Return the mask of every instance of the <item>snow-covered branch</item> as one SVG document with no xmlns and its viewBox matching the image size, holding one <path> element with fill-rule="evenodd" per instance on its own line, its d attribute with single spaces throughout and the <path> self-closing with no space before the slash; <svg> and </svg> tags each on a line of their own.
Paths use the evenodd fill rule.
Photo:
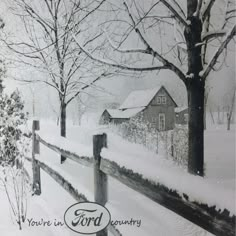
<svg viewBox="0 0 236 236">
<path fill-rule="evenodd" d="M 188 27 L 188 23 L 187 22 L 175 8 L 174 6 L 171 6 L 173 5 L 168 2 L 170 1 L 165 0 L 161 0 L 159 1 L 163 3 L 162 4 L 166 6 L 172 13 L 174 16 L 183 26 Z M 176 4 L 178 3 L 174 0 L 172 0 L 176 6 L 177 7 L 180 8 L 179 4 Z"/>
<path fill-rule="evenodd" d="M 172 63 L 162 56 L 161 54 L 154 50 L 144 37 L 140 30 L 136 26 L 135 21 L 129 9 L 128 5 L 124 2 L 124 4 L 131 20 L 135 29 L 135 31 L 138 35 L 141 41 L 144 45 L 146 48 L 147 49 L 141 52 L 147 54 L 154 56 L 153 57 L 158 59 L 163 65 L 164 66 L 168 66 L 166 67 L 176 73 L 179 77 L 179 78 L 185 82 L 185 77 L 182 71 Z"/>
<path fill-rule="evenodd" d="M 91 59 L 102 64 L 113 67 L 125 70 L 140 71 L 138 72 L 145 71 L 151 71 L 163 69 L 169 69 L 165 66 L 161 66 L 145 67 L 129 67 L 128 65 L 124 65 L 112 63 L 105 60 L 104 60 L 97 58 L 88 52 L 85 48 L 80 45 L 75 37 L 76 36 L 73 36 L 75 40 L 76 43 L 81 50 Z"/>
<path fill-rule="evenodd" d="M 122 64 L 118 64 L 114 63 L 104 60 L 97 58 L 90 53 L 82 46 L 80 44 L 76 38 L 74 34 L 73 36 L 75 41 L 79 48 L 91 59 L 95 61 L 104 65 L 110 66 L 116 68 L 118 68 L 124 70 L 134 71 L 138 72 L 153 71 L 157 70 L 168 69 L 173 71 L 179 74 L 181 79 L 185 82 L 185 77 L 184 73 L 171 63 L 168 62 L 161 66 L 143 67 L 131 67 L 127 65 Z M 154 51 L 154 57 L 158 56 L 157 55 L 156 56 Z"/>
<path fill-rule="evenodd" d="M 116 51 L 122 53 L 147 53 L 147 50 L 138 48 L 136 49 L 120 49 L 118 44 L 117 47 L 115 44 L 109 36 L 107 32 L 107 31 L 104 30 L 105 33 L 108 41 L 111 47 Z"/>
<path fill-rule="evenodd" d="M 202 35 L 202 41 L 204 41 L 214 38 L 216 38 L 224 36 L 227 32 L 224 30 L 219 30 L 217 31 L 210 31 L 205 34 Z"/>
<path fill-rule="evenodd" d="M 179 3 L 178 4 L 177 0 L 172 0 L 173 2 L 181 13 L 184 18 L 186 18 L 186 15 L 183 9 Z"/>
<path fill-rule="evenodd" d="M 103 73 L 92 81 L 91 83 L 85 85 L 76 92 L 66 103 L 67 105 L 72 101 L 84 90 L 90 87 L 99 80 L 104 77 L 111 75 L 111 73 L 104 73 L 106 72 Z"/>
<path fill-rule="evenodd" d="M 216 0 L 208 0 L 208 1 L 203 8 L 202 13 L 202 21 L 204 22 L 207 17 L 210 13 L 211 9 L 213 6 Z"/>
<path fill-rule="evenodd" d="M 203 72 L 201 77 L 203 78 L 201 79 L 206 79 L 207 75 L 208 76 L 212 69 L 215 64 L 216 64 L 217 60 L 223 51 L 227 46 L 228 44 L 231 40 L 236 34 L 236 25 L 234 25 L 234 27 L 230 30 L 225 39 L 220 46 L 208 64 L 206 68 Z"/>
</svg>

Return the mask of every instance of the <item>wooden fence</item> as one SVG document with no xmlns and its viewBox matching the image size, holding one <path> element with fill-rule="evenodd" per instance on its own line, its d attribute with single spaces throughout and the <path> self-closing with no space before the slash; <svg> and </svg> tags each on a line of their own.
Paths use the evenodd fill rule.
<svg viewBox="0 0 236 236">
<path fill-rule="evenodd" d="M 39 121 L 33 121 L 32 139 L 33 141 L 32 156 L 33 182 L 33 189 L 36 195 L 41 194 L 40 168 L 47 173 L 78 201 L 87 201 L 86 197 L 75 189 L 72 184 L 65 180 L 64 177 L 41 161 L 35 158 L 35 154 L 39 154 L 39 145 L 40 143 L 62 155 L 82 165 L 90 167 L 94 169 L 94 191 L 95 201 L 100 204 L 105 205 L 108 200 L 108 176 L 113 178 L 124 184 L 130 188 L 144 195 L 155 202 L 165 207 L 209 232 L 218 236 L 235 236 L 235 215 L 230 215 L 230 212 L 226 209 L 218 209 L 214 206 L 209 206 L 206 204 L 190 200 L 187 193 L 180 195 L 177 191 L 161 184 L 155 183 L 145 178 L 141 175 L 118 165 L 118 164 L 107 159 L 102 158 L 100 154 L 102 149 L 107 147 L 107 138 L 106 134 L 96 135 L 93 136 L 93 157 L 78 156 L 77 154 L 73 153 L 68 150 L 64 150 L 56 145 L 51 144 L 41 138 L 35 131 L 39 130 Z M 107 229 L 112 232 L 115 236 L 121 235 L 119 231 L 113 226 L 109 225 L 108 228 L 98 233 L 97 236 L 107 236 Z"/>
</svg>

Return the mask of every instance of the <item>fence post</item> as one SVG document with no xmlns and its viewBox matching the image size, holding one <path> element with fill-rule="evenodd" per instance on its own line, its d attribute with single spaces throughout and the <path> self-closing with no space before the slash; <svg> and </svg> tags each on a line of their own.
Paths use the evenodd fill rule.
<svg viewBox="0 0 236 236">
<path fill-rule="evenodd" d="M 103 147 L 107 147 L 107 135 L 104 133 L 100 135 L 94 135 L 93 138 L 93 145 L 94 165 L 94 184 L 95 198 L 95 202 L 96 202 L 104 206 L 106 204 L 108 196 L 107 185 L 107 175 L 100 170 L 100 166 L 101 158 L 100 154 Z M 96 236 L 106 236 L 108 235 L 107 230 L 108 229 L 104 229 L 96 234 Z"/>
<path fill-rule="evenodd" d="M 34 194 L 39 195 L 41 194 L 41 186 L 40 171 L 40 167 L 37 160 L 35 158 L 35 154 L 39 154 L 40 153 L 39 142 L 36 138 L 35 130 L 36 131 L 40 129 L 40 124 L 38 120 L 33 120 L 32 129 L 32 162 L 33 178 L 33 182 L 32 189 L 34 193 Z"/>
</svg>

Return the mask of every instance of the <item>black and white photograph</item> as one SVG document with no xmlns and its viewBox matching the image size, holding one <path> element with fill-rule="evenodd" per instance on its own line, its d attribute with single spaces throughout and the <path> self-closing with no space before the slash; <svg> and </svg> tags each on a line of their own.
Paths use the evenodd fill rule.
<svg viewBox="0 0 236 236">
<path fill-rule="evenodd" d="M 0 0 L 0 236 L 75 236 L 80 235 L 111 236 L 236 236 L 236 132 L 235 96 L 236 92 L 235 54 L 236 46 L 236 0 Z"/>
</svg>

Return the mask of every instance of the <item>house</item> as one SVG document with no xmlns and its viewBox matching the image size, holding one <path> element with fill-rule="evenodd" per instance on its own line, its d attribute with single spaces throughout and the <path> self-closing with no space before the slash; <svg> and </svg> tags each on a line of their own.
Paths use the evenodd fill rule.
<svg viewBox="0 0 236 236">
<path fill-rule="evenodd" d="M 188 122 L 188 107 L 186 106 L 184 107 L 179 107 L 175 108 L 175 123 L 178 125 L 186 125 Z"/>
<path fill-rule="evenodd" d="M 143 120 L 151 124 L 155 128 L 159 130 L 170 130 L 174 128 L 175 124 L 175 108 L 178 106 L 174 100 L 164 86 L 161 86 L 156 88 L 145 90 L 137 90 L 130 93 L 121 106 L 117 109 L 107 109 L 103 112 L 99 124 L 106 124 L 110 123 L 119 124 L 123 122 L 128 121 L 133 117 L 142 116 Z"/>
</svg>

